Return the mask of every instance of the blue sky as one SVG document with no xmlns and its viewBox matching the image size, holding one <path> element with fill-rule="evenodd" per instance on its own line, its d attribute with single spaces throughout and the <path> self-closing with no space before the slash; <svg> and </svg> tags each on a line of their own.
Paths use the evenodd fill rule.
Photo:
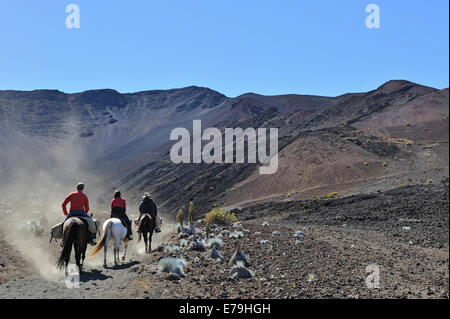
<svg viewBox="0 0 450 319">
<path fill-rule="evenodd" d="M 76 92 L 91 89 L 112 88 L 124 93 L 152 89 L 166 89 L 193 85 L 209 87 L 232 97 L 248 92 L 272 95 L 290 93 L 333 96 L 348 92 L 368 91 L 391 79 L 403 79 L 439 88 L 449 87 L 449 5 L 447 0 L 312 0 L 308 1 L 294 0 L 130 0 L 126 1 L 82 0 L 63 1 L 59 0 L 0 0 L 0 89 L 57 89 L 67 92 Z M 365 9 L 370 2 L 380 6 L 380 29 L 368 29 L 365 24 L 366 14 Z M 72 2 L 80 7 L 80 29 L 68 29 L 65 24 L 66 14 L 65 9 Z"/>
</svg>

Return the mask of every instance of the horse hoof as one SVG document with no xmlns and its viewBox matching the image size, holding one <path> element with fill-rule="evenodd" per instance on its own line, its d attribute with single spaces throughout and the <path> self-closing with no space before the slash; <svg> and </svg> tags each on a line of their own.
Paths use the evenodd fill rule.
<svg viewBox="0 0 450 319">
<path fill-rule="evenodd" d="M 107 265 L 105 263 L 103 266 L 104 269 L 107 269 Z"/>
<path fill-rule="evenodd" d="M 122 256 L 121 259 L 122 262 L 126 261 L 125 260 L 125 256 Z"/>
</svg>

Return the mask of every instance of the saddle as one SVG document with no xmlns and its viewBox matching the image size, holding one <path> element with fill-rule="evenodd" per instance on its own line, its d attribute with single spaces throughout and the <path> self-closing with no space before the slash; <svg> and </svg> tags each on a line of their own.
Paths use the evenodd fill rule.
<svg viewBox="0 0 450 319">
<path fill-rule="evenodd" d="M 63 229 L 64 221 L 53 226 L 50 231 L 51 239 L 50 237 L 50 242 L 54 239 L 62 239 L 63 237 Z M 91 233 L 94 233 L 98 231 L 95 221 L 78 216 L 75 216 L 78 218 L 85 224 Z"/>
<path fill-rule="evenodd" d="M 134 221 L 136 225 L 136 226 L 140 226 L 141 223 L 144 217 L 147 216 L 151 219 L 153 219 L 153 216 L 151 214 L 145 213 L 143 214 L 142 214 L 136 219 Z"/>
<path fill-rule="evenodd" d="M 127 222 L 124 216 L 122 215 L 124 214 L 120 214 L 112 212 L 110 217 L 112 218 L 116 218 L 120 220 L 123 226 L 127 228 L 128 226 Z"/>
</svg>

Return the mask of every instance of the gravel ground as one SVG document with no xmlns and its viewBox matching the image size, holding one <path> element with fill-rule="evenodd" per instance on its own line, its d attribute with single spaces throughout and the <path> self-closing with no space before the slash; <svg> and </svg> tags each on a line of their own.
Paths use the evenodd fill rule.
<svg viewBox="0 0 450 319">
<path fill-rule="evenodd" d="M 440 183 L 406 187 L 384 192 L 325 200 L 284 202 L 264 204 L 237 211 L 238 218 L 243 221 L 241 227 L 226 227 L 213 230 L 217 236 L 222 230 L 242 232 L 243 237 L 238 239 L 223 236 L 224 247 L 220 251 L 224 258 L 218 261 L 210 258 L 211 251 L 197 252 L 184 247 L 177 252 L 155 251 L 148 255 L 138 253 L 143 243 L 133 243 L 126 261 L 115 269 L 101 269 L 102 256 L 86 263 L 86 272 L 81 277 L 80 289 L 66 289 L 62 272 L 54 274 L 14 274 L 13 279 L 0 284 L 0 298 L 449 298 L 449 280 L 448 179 Z M 228 262 L 234 252 L 238 240 L 244 254 L 249 258 L 251 278 L 232 279 Z M 187 263 L 184 269 L 186 277 L 158 272 L 158 261 L 164 257 L 183 257 Z M 379 268 L 379 288 L 368 288 L 365 281 L 372 272 L 366 272 L 367 266 Z M 165 243 L 179 244 L 179 235 L 172 231 L 163 237 Z M 296 231 L 302 231 L 304 236 L 298 239 L 293 236 Z M 202 223 L 197 223 L 197 229 L 202 229 Z M 273 236 L 272 232 L 279 232 L 279 236 Z"/>
</svg>

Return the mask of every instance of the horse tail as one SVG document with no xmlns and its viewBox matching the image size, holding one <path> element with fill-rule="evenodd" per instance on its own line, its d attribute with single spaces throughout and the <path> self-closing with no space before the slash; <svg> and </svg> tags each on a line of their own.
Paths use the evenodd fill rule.
<svg viewBox="0 0 450 319">
<path fill-rule="evenodd" d="M 138 238 L 137 242 L 140 242 L 141 240 L 141 236 L 142 238 L 141 232 L 137 232 L 138 234 Z"/>
<path fill-rule="evenodd" d="M 70 257 L 72 249 L 72 246 L 74 242 L 76 233 L 79 226 L 77 222 L 73 220 L 69 225 L 67 231 L 67 237 L 65 241 L 63 249 L 59 258 L 57 262 L 57 267 L 60 269 L 64 267 L 70 261 Z"/>
<path fill-rule="evenodd" d="M 108 232 L 110 230 L 112 222 L 113 221 L 109 220 L 104 224 L 102 235 L 100 240 L 97 244 L 93 249 L 92 253 L 90 254 L 89 258 L 96 256 L 105 245 Z"/>
</svg>

